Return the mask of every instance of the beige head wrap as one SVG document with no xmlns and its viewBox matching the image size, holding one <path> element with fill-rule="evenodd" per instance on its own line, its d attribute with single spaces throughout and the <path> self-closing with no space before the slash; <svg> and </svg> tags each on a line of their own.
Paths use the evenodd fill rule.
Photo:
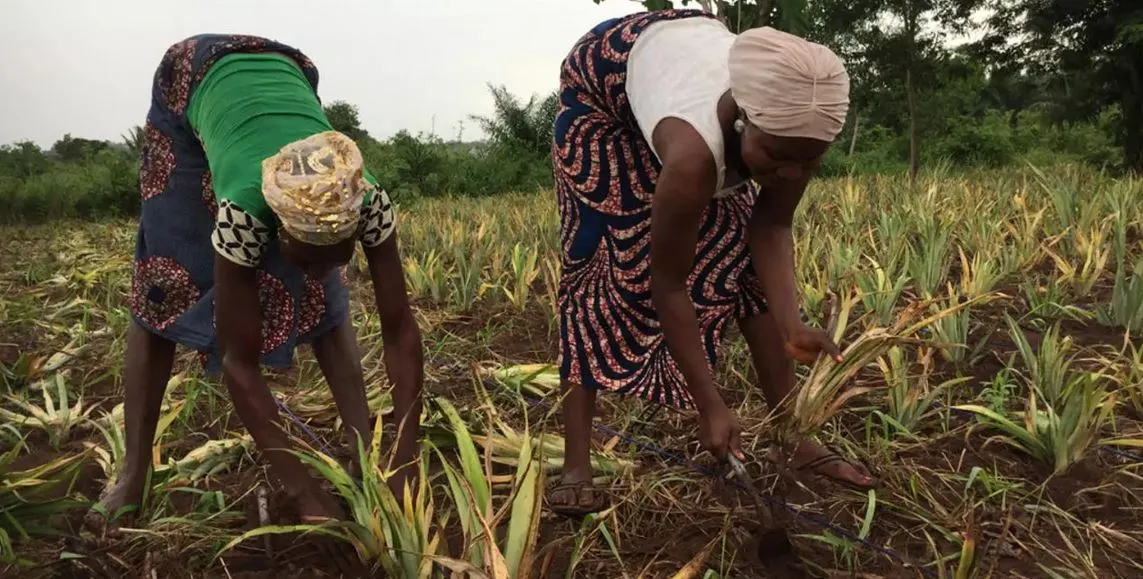
<svg viewBox="0 0 1143 579">
<path fill-rule="evenodd" d="M 262 190 L 267 203 L 278 217 L 283 228 L 292 236 L 302 242 L 317 245 L 333 245 L 356 233 L 364 197 L 370 186 L 363 176 L 363 160 L 357 145 L 344 134 L 334 131 L 327 131 L 290 143 L 262 162 Z"/>
<path fill-rule="evenodd" d="M 732 45 L 729 56 L 730 88 L 735 101 L 745 112 L 750 122 L 767 133 L 777 136 L 813 138 L 831 143 L 844 126 L 849 104 L 849 77 L 841 60 L 829 48 L 769 27 L 750 29 L 740 34 Z"/>
</svg>

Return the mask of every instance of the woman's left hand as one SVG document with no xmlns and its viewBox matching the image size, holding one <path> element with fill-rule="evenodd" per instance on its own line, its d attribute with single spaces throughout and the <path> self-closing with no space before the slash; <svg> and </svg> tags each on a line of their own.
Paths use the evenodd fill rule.
<svg viewBox="0 0 1143 579">
<path fill-rule="evenodd" d="M 842 358 L 840 350 L 827 333 L 823 330 L 810 327 L 803 324 L 800 324 L 787 334 L 785 345 L 785 351 L 788 356 L 803 364 L 813 364 L 822 353 L 833 357 L 836 362 L 841 362 Z"/>
</svg>

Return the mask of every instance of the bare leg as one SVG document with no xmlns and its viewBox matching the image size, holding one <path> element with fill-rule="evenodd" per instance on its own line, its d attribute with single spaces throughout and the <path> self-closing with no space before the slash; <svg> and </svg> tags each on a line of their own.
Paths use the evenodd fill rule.
<svg viewBox="0 0 1143 579">
<path fill-rule="evenodd" d="M 561 481 L 568 483 L 577 483 L 592 480 L 592 470 L 590 462 L 591 428 L 596 397 L 596 391 L 581 386 L 565 383 L 561 387 L 566 394 L 563 403 L 562 412 L 565 434 L 565 462 Z"/>
<path fill-rule="evenodd" d="M 122 471 L 116 484 L 101 497 L 100 503 L 108 515 L 113 517 L 119 509 L 132 505 L 142 508 L 141 502 L 148 472 L 152 459 L 152 446 L 166 386 L 172 372 L 175 350 L 174 343 L 152 333 L 132 321 L 127 331 L 125 364 L 123 372 L 125 436 L 126 454 Z M 92 524 L 97 524 L 103 518 L 93 512 Z"/>
<path fill-rule="evenodd" d="M 315 339 L 312 346 L 314 354 L 330 388 L 333 397 L 346 428 L 346 437 L 354 458 L 354 462 L 351 469 L 355 474 L 359 472 L 361 464 L 358 448 L 358 436 L 366 449 L 370 445 L 371 432 L 368 408 L 362 369 L 352 322 L 348 319 L 331 331 Z"/>
<path fill-rule="evenodd" d="M 580 516 L 601 510 L 605 507 L 602 496 L 595 493 L 591 483 L 593 474 L 590 461 L 591 429 L 596 397 L 596 392 L 585 387 L 564 382 L 562 388 L 565 394 L 562 407 L 562 416 L 565 434 L 565 458 L 564 467 L 560 483 L 549 497 L 553 510 L 559 513 L 575 516 Z"/>
<path fill-rule="evenodd" d="M 739 319 L 739 327 L 747 342 L 763 392 L 771 408 L 775 408 L 792 392 L 796 382 L 793 361 L 784 353 L 784 343 L 773 316 L 765 314 Z M 832 454 L 828 449 L 810 441 L 802 441 L 794 451 L 794 468 L 816 464 L 814 471 L 821 475 L 860 486 L 867 486 L 874 483 L 873 478 L 845 460 L 827 460 Z"/>
</svg>

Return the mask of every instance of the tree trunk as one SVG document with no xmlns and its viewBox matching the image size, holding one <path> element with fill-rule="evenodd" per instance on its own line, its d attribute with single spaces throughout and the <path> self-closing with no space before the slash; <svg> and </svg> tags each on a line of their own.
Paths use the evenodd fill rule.
<svg viewBox="0 0 1143 579">
<path fill-rule="evenodd" d="M 1128 170 L 1138 175 L 1143 175 L 1143 111 L 1139 110 L 1143 107 L 1137 95 L 1131 95 L 1124 99 L 1123 105 L 1124 109 L 1123 113 L 1125 134 L 1124 143 L 1125 165 Z"/>
<path fill-rule="evenodd" d="M 774 7 L 774 0 L 759 0 L 758 5 L 758 13 L 759 17 L 756 21 L 756 26 L 771 26 L 773 25 L 770 20 Z"/>
<path fill-rule="evenodd" d="M 1123 119 L 1125 166 L 1126 169 L 1136 174 L 1143 175 L 1143 56 L 1135 55 L 1129 57 L 1128 73 L 1121 99 L 1121 104 Z"/>
<path fill-rule="evenodd" d="M 858 114 L 854 114 L 854 120 L 853 133 L 851 137 L 851 141 L 848 152 L 848 156 L 853 156 L 855 149 L 856 144 L 858 137 L 860 126 L 860 117 Z"/>
<path fill-rule="evenodd" d="M 745 2 L 740 1 L 728 3 L 721 3 L 715 6 L 712 0 L 696 0 L 701 9 L 709 13 L 716 14 L 720 20 L 726 25 L 731 32 L 738 34 L 751 28 L 770 25 L 769 16 L 773 9 L 773 0 L 759 0 L 756 5 L 757 13 L 744 15 L 743 11 Z M 721 5 L 721 10 L 717 8 Z"/>
<path fill-rule="evenodd" d="M 909 159 L 909 178 L 911 184 L 915 184 L 919 168 L 919 151 L 916 102 L 915 92 L 912 80 L 912 70 L 906 70 L 906 84 L 909 121 L 909 140 L 910 144 Z"/>
<path fill-rule="evenodd" d="M 918 17 L 912 2 L 909 1 L 906 10 L 906 33 L 908 37 L 906 72 L 906 80 L 907 102 L 909 117 L 910 158 L 909 163 L 909 177 L 911 185 L 915 185 L 919 167 L 919 151 L 916 98 L 913 76 L 914 63 L 916 59 L 915 50 L 915 42 L 917 34 L 918 25 L 917 21 Z"/>
</svg>

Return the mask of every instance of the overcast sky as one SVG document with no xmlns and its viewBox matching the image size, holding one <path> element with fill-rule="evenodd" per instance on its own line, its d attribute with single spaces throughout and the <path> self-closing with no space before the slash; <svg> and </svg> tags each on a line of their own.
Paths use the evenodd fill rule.
<svg viewBox="0 0 1143 579">
<path fill-rule="evenodd" d="M 30 139 L 47 148 L 66 132 L 78 137 L 118 140 L 130 127 L 145 121 L 153 72 L 168 45 L 197 33 L 243 33 L 268 37 L 299 48 L 314 60 L 321 72 L 319 93 L 324 101 L 346 100 L 359 106 L 363 127 L 376 136 L 387 137 L 401 129 L 429 132 L 433 127 L 440 136 L 451 139 L 467 116 L 491 111 L 491 99 L 485 83 L 503 84 L 514 94 L 526 96 L 556 89 L 559 65 L 575 40 L 600 21 L 641 9 L 631 0 L 606 0 L 599 6 L 588 0 L 213 0 L 0 0 L 0 145 Z M 473 123 L 465 122 L 464 139 L 479 137 Z"/>
</svg>

